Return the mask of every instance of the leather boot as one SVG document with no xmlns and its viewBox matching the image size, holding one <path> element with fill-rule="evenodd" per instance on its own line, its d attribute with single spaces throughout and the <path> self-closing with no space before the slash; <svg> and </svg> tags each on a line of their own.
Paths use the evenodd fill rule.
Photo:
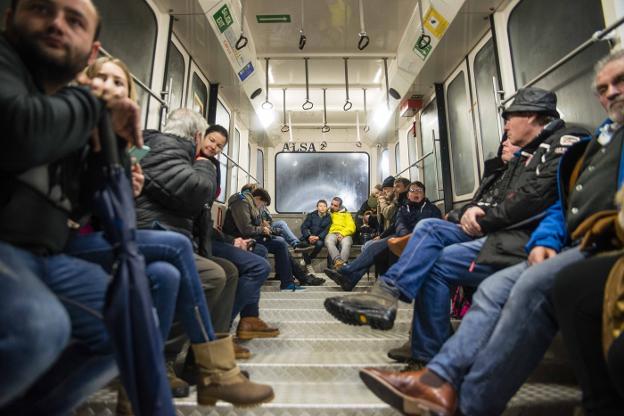
<svg viewBox="0 0 624 416">
<path fill-rule="evenodd" d="M 337 319 L 344 323 L 352 325 L 369 325 L 375 329 L 388 330 L 392 328 L 396 317 L 399 297 L 400 293 L 397 288 L 391 286 L 380 279 L 379 278 L 369 292 L 347 295 L 347 296 L 327 298 L 324 303 L 325 309 Z"/>
<path fill-rule="evenodd" d="M 252 354 L 250 350 L 244 347 L 235 340 L 232 342 L 234 343 L 235 357 L 237 360 L 244 359 L 248 359 L 250 358 Z"/>
<path fill-rule="evenodd" d="M 391 252 L 398 257 L 400 257 L 405 248 L 408 243 L 412 235 L 411 233 L 401 237 L 393 237 L 388 239 L 388 247 Z"/>
<path fill-rule="evenodd" d="M 334 269 L 338 271 L 345 265 L 345 261 L 338 257 L 334 260 L 333 265 Z"/>
<path fill-rule="evenodd" d="M 457 407 L 457 395 L 453 387 L 425 368 L 419 371 L 403 372 L 384 371 L 371 368 L 360 369 L 360 377 L 369 389 L 380 399 L 407 415 L 420 415 L 433 413 L 442 416 L 451 416 L 455 414 Z"/>
<path fill-rule="evenodd" d="M 401 363 L 408 363 L 411 359 L 411 341 L 409 340 L 399 347 L 389 350 L 387 354 L 389 358 Z"/>
<path fill-rule="evenodd" d="M 177 398 L 181 398 L 188 397 L 190 393 L 190 388 L 189 384 L 177 376 L 174 369 L 174 362 L 167 362 L 166 364 L 167 376 L 173 397 Z"/>
<path fill-rule="evenodd" d="M 116 413 L 115 411 L 116 416 L 134 416 L 131 404 L 123 386 L 119 385 L 117 392 L 117 398 Z"/>
<path fill-rule="evenodd" d="M 197 387 L 197 400 L 200 405 L 214 406 L 217 400 L 223 400 L 237 406 L 253 406 L 271 401 L 274 397 L 273 389 L 269 386 L 252 382 L 241 374 L 240 370 L 236 363 L 232 338 L 232 336 L 205 343 L 192 345 L 197 365 L 199 369 L 199 377 Z"/>
<path fill-rule="evenodd" d="M 254 338 L 264 338 L 277 337 L 279 334 L 279 329 L 269 326 L 258 317 L 242 317 L 239 322 L 236 333 L 237 337 L 241 340 L 250 340 Z"/>
</svg>

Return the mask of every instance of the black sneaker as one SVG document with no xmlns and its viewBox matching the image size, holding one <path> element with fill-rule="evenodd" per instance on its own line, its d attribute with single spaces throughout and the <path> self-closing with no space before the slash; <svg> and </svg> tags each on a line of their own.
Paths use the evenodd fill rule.
<svg viewBox="0 0 624 416">
<path fill-rule="evenodd" d="M 300 279 L 300 284 L 303 286 L 319 286 L 325 283 L 325 279 L 319 278 L 312 274 L 307 274 L 304 279 Z"/>
<path fill-rule="evenodd" d="M 352 291 L 355 286 L 351 281 L 338 271 L 330 268 L 325 268 L 324 272 L 327 276 L 341 287 L 345 291 Z"/>
<path fill-rule="evenodd" d="M 294 247 L 294 252 L 299 253 L 308 253 L 312 251 L 313 251 L 314 247 L 309 244 L 305 242 L 298 242 Z"/>
<path fill-rule="evenodd" d="M 369 292 L 358 294 L 352 294 L 347 296 L 327 298 L 324 303 L 325 309 L 338 320 L 344 323 L 352 325 L 368 325 L 375 329 L 388 330 L 392 328 L 395 320 L 400 292 L 396 288 L 389 285 L 381 280 L 378 280 Z"/>
</svg>

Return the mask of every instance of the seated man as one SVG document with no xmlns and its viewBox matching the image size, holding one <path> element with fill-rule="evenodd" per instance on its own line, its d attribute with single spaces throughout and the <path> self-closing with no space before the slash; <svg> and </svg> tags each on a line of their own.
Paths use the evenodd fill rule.
<svg viewBox="0 0 624 416">
<path fill-rule="evenodd" d="M 507 403 L 539 363 L 557 331 L 558 326 L 552 300 L 552 291 L 557 273 L 567 266 L 587 257 L 597 250 L 609 248 L 590 243 L 583 251 L 578 244 L 583 239 L 592 240 L 597 218 L 615 208 L 614 196 L 624 179 L 624 156 L 623 137 L 624 109 L 622 102 L 624 95 L 624 52 L 618 51 L 605 58 L 597 64 L 594 84 L 598 98 L 610 117 L 598 130 L 594 138 L 573 145 L 561 159 L 557 174 L 561 194 L 533 233 L 527 246 L 528 260 L 493 274 L 480 285 L 473 299 L 473 304 L 455 335 L 448 340 L 424 370 L 403 373 L 399 376 L 374 370 L 365 370 L 360 374 L 381 399 L 407 407 L 416 402 L 421 409 L 432 409 L 443 414 L 454 414 L 458 406 L 462 414 L 494 415 L 502 413 Z M 409 393 L 400 387 L 410 385 Z M 505 126 L 509 130 L 510 119 Z"/>
<path fill-rule="evenodd" d="M 391 221 L 394 216 L 396 208 L 394 201 L 396 195 L 395 188 L 395 176 L 390 176 L 385 178 L 382 184 L 382 190 L 377 196 L 377 218 L 380 228 L 379 232 L 382 232 L 389 227 Z"/>
<path fill-rule="evenodd" d="M 420 220 L 426 218 L 441 218 L 441 211 L 425 197 L 425 185 L 421 182 L 417 181 L 410 184 L 406 202 L 400 205 L 396 214 L 396 219 L 394 224 L 388 230 L 395 230 L 395 233 L 390 235 L 403 236 L 409 234 Z M 351 291 L 374 262 L 376 256 L 388 248 L 389 236 L 376 240 L 372 240 L 364 246 L 360 255 L 352 262 L 345 265 L 339 270 L 326 269 L 325 273 L 345 291 Z"/>
<path fill-rule="evenodd" d="M 313 248 L 312 252 L 303 254 L 304 261 L 306 265 L 308 273 L 315 273 L 311 266 L 311 261 L 316 257 L 323 247 L 325 238 L 327 236 L 331 222 L 331 218 L 328 214 L 328 208 L 326 200 L 320 199 L 316 205 L 316 210 L 308 214 L 301 226 L 302 239 L 310 244 Z"/>
<path fill-rule="evenodd" d="M 357 213 L 356 218 L 356 226 L 362 245 L 374 237 L 379 233 L 379 224 L 377 220 L 377 214 L 378 197 L 382 190 L 382 184 L 376 184 L 366 201 L 364 201 Z"/>
<path fill-rule="evenodd" d="M 506 131 L 510 142 L 523 148 L 509 164 L 507 171 L 510 177 L 501 202 L 492 207 L 472 206 L 463 213 L 460 225 L 439 219 L 425 219 L 418 223 L 408 244 L 397 263 L 382 275 L 369 293 L 327 299 L 324 306 L 338 318 L 348 323 L 368 323 L 375 328 L 388 329 L 392 327 L 399 297 L 408 300 L 417 299 L 416 308 L 421 310 L 414 322 L 413 348 L 419 347 L 417 359 L 427 362 L 450 335 L 449 315 L 449 290 L 445 283 L 475 286 L 495 271 L 527 259 L 523 247 L 545 211 L 557 197 L 556 178 L 558 160 L 568 147 L 586 133 L 582 128 L 568 127 L 558 118 L 555 93 L 532 87 L 519 90 L 513 104 L 505 111 Z M 435 288 L 436 297 L 431 295 L 431 287 Z"/>
<path fill-rule="evenodd" d="M 342 205 L 343 202 L 341 198 L 336 196 L 332 200 L 330 208 L 331 224 L 325 241 L 333 267 L 338 270 L 342 267 L 349 258 L 351 246 L 353 242 L 352 237 L 356 229 L 354 221 L 350 213 Z"/>
</svg>

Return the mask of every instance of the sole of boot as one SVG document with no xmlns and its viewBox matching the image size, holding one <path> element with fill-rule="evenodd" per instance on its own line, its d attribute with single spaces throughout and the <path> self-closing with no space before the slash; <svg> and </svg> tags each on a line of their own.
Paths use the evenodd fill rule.
<svg viewBox="0 0 624 416">
<path fill-rule="evenodd" d="M 237 338 L 241 340 L 245 341 L 257 338 L 273 338 L 279 336 L 279 329 L 278 331 L 270 332 L 265 332 L 245 331 L 241 331 L 236 333 Z"/>
<path fill-rule="evenodd" d="M 331 298 L 327 298 L 324 303 L 325 309 L 333 316 L 340 321 L 346 324 L 360 326 L 367 325 L 374 329 L 383 330 L 388 330 L 392 329 L 396 315 L 396 311 L 385 315 L 381 314 L 374 310 L 365 310 L 349 307 L 343 304 L 339 304 Z"/>
<path fill-rule="evenodd" d="M 314 246 L 308 246 L 310 247 L 300 248 L 295 248 L 292 250 L 296 253 L 309 253 L 313 251 L 314 250 Z"/>
<path fill-rule="evenodd" d="M 275 397 L 274 393 L 272 393 L 271 396 L 256 402 L 249 403 L 233 402 L 225 402 L 230 404 L 233 406 L 239 408 L 251 408 L 256 407 L 269 402 L 273 401 Z M 209 399 L 205 399 L 200 402 L 198 398 L 198 405 L 203 406 L 215 406 L 219 398 Z"/>
<path fill-rule="evenodd" d="M 411 351 L 405 349 L 401 347 L 393 349 L 392 349 L 388 351 L 387 356 L 391 359 L 396 361 L 400 363 L 408 363 L 411 359 Z"/>
<path fill-rule="evenodd" d="M 188 385 L 187 387 L 171 388 L 171 392 L 173 397 L 176 398 L 184 398 L 189 396 L 190 394 L 190 388 Z"/>
<path fill-rule="evenodd" d="M 409 396 L 404 394 L 393 386 L 375 375 L 370 373 L 364 369 L 359 372 L 360 377 L 369 390 L 371 390 L 378 398 L 406 415 L 413 416 L 453 416 L 447 410 L 427 401 Z"/>
</svg>

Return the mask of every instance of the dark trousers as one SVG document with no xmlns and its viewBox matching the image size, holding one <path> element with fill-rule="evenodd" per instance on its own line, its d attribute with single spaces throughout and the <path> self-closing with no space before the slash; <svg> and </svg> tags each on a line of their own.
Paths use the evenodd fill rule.
<svg viewBox="0 0 624 416">
<path fill-rule="evenodd" d="M 304 260 L 307 265 L 310 265 L 312 259 L 316 258 L 322 249 L 324 245 L 324 240 L 320 239 L 312 246 L 314 247 L 312 251 L 308 254 L 309 253 L 304 253 L 303 256 Z M 303 238 L 300 240 L 305 241 Z"/>
<path fill-rule="evenodd" d="M 604 290 L 609 272 L 618 257 L 610 256 L 608 257 L 596 257 L 576 263 L 564 269 L 558 274 L 553 292 L 554 301 L 558 321 L 571 362 L 583 392 L 583 405 L 588 416 L 601 415 L 599 416 L 624 415 L 624 339 L 621 335 L 610 347 L 608 360 L 605 360 L 602 343 L 602 318 Z"/>
</svg>

